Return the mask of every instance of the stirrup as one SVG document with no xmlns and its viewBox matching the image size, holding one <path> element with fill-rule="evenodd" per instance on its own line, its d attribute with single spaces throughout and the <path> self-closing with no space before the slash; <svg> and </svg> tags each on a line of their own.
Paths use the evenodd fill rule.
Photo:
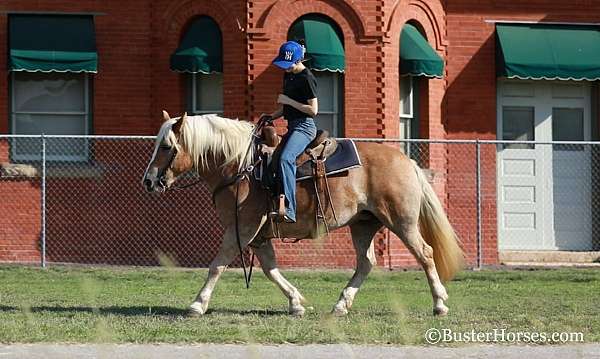
<svg viewBox="0 0 600 359">
<path fill-rule="evenodd" d="M 279 196 L 278 207 L 277 211 L 275 211 L 269 212 L 268 216 L 270 219 L 280 223 L 284 222 L 287 223 L 296 223 L 296 221 L 291 219 L 286 213 L 285 204 L 285 196 L 282 194 Z"/>
<path fill-rule="evenodd" d="M 281 215 L 277 212 L 271 211 L 273 212 L 269 212 L 268 217 L 270 219 L 276 222 L 281 223 L 296 223 L 296 221 L 290 218 L 287 214 Z"/>
</svg>

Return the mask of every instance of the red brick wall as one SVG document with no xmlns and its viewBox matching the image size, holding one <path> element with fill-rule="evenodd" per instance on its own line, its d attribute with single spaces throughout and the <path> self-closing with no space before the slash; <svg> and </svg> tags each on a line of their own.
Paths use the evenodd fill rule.
<svg viewBox="0 0 600 359">
<path fill-rule="evenodd" d="M 412 0 L 406 3 L 379 0 L 349 1 L 343 2 L 304 0 L 290 2 L 269 0 L 245 1 L 140 1 L 123 4 L 82 1 L 75 6 L 71 3 L 12 1 L 3 3 L 3 11 L 33 11 L 98 12 L 106 14 L 95 17 L 98 49 L 100 58 L 99 73 L 94 76 L 94 131 L 98 134 L 154 134 L 161 122 L 160 110 L 164 108 L 176 116 L 186 108 L 186 75 L 169 71 L 169 59 L 189 23 L 198 15 L 210 15 L 219 25 L 223 33 L 224 63 L 224 116 L 256 119 L 260 113 L 272 111 L 281 85 L 281 72 L 269 65 L 279 45 L 285 39 L 290 25 L 300 16 L 310 13 L 320 13 L 332 19 L 342 30 L 346 57 L 346 71 L 344 78 L 345 135 L 349 137 L 398 137 L 398 57 L 400 28 L 408 20 L 420 23 L 432 45 L 444 59 L 447 47 L 444 12 L 441 2 Z M 336 266 L 353 266 L 355 258 L 347 230 L 333 233 L 331 239 L 321 243 L 278 244 L 279 256 L 284 264 Z M 424 80 L 422 99 L 423 137 L 444 138 L 446 133 L 442 117 L 444 91 L 447 84 L 445 80 Z M 376 240 L 379 262 L 389 267 L 415 263 L 398 239 L 383 232 Z M 434 187 L 445 198 L 446 149 L 440 145 L 429 149 L 427 163 L 436 173 Z M 302 256 L 315 246 L 322 247 L 319 255 Z M 6 100 L 0 106 L 1 114 L 7 115 Z M 6 35 L 0 41 L 1 50 L 6 51 Z M 6 30 L 6 15 L 1 15 L 0 24 Z M 60 181 L 54 181 L 55 191 L 60 195 Z M 6 86 L 0 86 L 1 95 L 7 99 Z M 59 224 L 50 224 L 59 233 L 64 233 Z M 0 130 L 7 131 L 6 122 L 2 122 Z"/>
<path fill-rule="evenodd" d="M 485 20 L 555 21 L 560 22 L 591 22 L 596 23 L 600 21 L 600 3 L 589 1 L 564 2 L 549 0 L 523 1 L 470 0 L 457 0 L 447 2 L 446 12 L 448 33 L 448 87 L 446 93 L 446 115 L 448 139 L 496 139 L 496 92 L 494 24 Z M 472 161 L 465 161 L 463 148 L 449 146 L 448 157 L 448 172 L 449 214 L 463 224 L 459 228 L 459 232 L 475 234 L 476 224 L 472 219 L 475 214 L 474 199 L 470 193 L 465 194 L 462 177 L 472 173 L 475 165 Z M 482 229 L 484 242 L 483 249 L 484 263 L 497 263 L 497 228 L 495 168 L 496 162 L 494 146 L 482 146 L 482 169 L 483 173 L 482 190 L 483 208 Z M 470 261 L 474 261 L 475 247 L 473 235 L 462 238 L 468 249 Z"/>
<path fill-rule="evenodd" d="M 150 68 L 151 60 L 150 48 L 151 38 L 150 8 L 148 0 L 135 0 L 124 2 L 83 0 L 79 1 L 30 1 L 8 0 L 0 2 L 0 68 L 2 72 L 0 84 L 0 133 L 7 133 L 9 121 L 8 97 L 7 46 L 8 12 L 90 12 L 106 14 L 95 17 L 96 38 L 99 55 L 99 73 L 92 76 L 94 84 L 94 106 L 93 110 L 94 134 L 147 134 L 153 132 L 155 128 L 149 121 L 151 72 Z M 0 210 L 0 261 L 39 261 L 41 217 L 39 179 L 32 180 L 20 178 L 0 181 L 0 195 L 3 200 Z M 1 162 L 7 162 L 8 146 L 2 146 Z"/>
<path fill-rule="evenodd" d="M 15 179 L 1 184 L 2 192 L 2 205 L 0 208 L 0 262 L 40 262 L 40 247 L 39 243 L 40 239 L 41 219 L 41 189 L 39 177 L 31 179 Z"/>
<path fill-rule="evenodd" d="M 504 19 L 585 22 L 599 22 L 600 3 L 582 0 L 571 3 L 548 0 L 525 1 L 493 0 L 409 0 L 405 1 L 369 0 L 220 1 L 214 0 L 136 0 L 125 2 L 83 0 L 79 1 L 49 1 L 7 0 L 0 3 L 0 69 L 7 68 L 7 12 L 23 11 L 103 13 L 95 17 L 97 43 L 99 55 L 99 73 L 94 76 L 94 134 L 155 134 L 162 120 L 160 112 L 163 108 L 176 116 L 186 109 L 187 76 L 169 71 L 169 59 L 191 20 L 200 15 L 210 15 L 220 26 L 224 38 L 224 116 L 255 120 L 261 113 L 272 111 L 281 86 L 282 72 L 269 65 L 280 44 L 285 40 L 290 25 L 303 14 L 319 13 L 332 19 L 342 30 L 346 57 L 344 84 L 345 136 L 350 137 L 398 137 L 398 71 L 400 30 L 407 21 L 418 24 L 431 45 L 446 62 L 446 77 L 442 79 L 420 79 L 421 117 L 420 137 L 436 139 L 494 139 L 496 135 L 495 103 L 494 28 L 486 19 Z M 433 185 L 463 241 L 470 263 L 474 263 L 476 252 L 475 152 L 472 145 L 431 145 L 426 150 L 427 157 L 422 163 L 433 172 Z M 5 221 L 0 232 L 0 260 L 16 260 L 13 244 L 18 242 L 28 247 L 20 258 L 27 260 L 34 258 L 39 236 L 39 187 L 28 181 L 2 181 L 0 192 L 18 195 L 20 209 L 3 205 L 0 210 L 3 220 L 19 212 L 23 222 Z M 279 257 L 283 265 L 353 266 L 355 258 L 347 231 L 339 231 L 323 243 L 278 244 Z M 484 178 L 482 183 L 483 205 L 484 262 L 490 264 L 497 263 L 495 149 L 483 146 L 482 151 Z M 375 245 L 379 264 L 392 267 L 416 264 L 399 239 L 387 232 L 378 235 Z M 8 132 L 8 73 L 4 70 L 0 84 L 0 133 Z M 307 255 L 315 247 L 320 247 L 320 253 Z M 4 145 L 0 157 L 7 157 Z"/>
</svg>

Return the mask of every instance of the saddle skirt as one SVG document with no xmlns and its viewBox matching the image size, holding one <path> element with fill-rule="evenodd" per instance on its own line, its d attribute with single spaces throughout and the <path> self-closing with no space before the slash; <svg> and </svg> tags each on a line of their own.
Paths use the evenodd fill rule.
<svg viewBox="0 0 600 359">
<path fill-rule="evenodd" d="M 362 165 L 354 141 L 347 139 L 336 140 L 336 145 L 333 152 L 323 158 L 325 169 L 325 173 L 328 175 L 332 175 L 344 172 Z M 312 178 L 314 173 L 312 160 L 305 162 L 297 168 L 296 176 L 296 180 L 299 181 Z"/>
<path fill-rule="evenodd" d="M 296 159 L 297 170 L 296 173 L 296 180 L 301 181 L 315 177 L 316 161 L 323 161 L 326 175 L 331 175 L 344 172 L 362 165 L 354 141 L 347 139 L 338 140 L 328 137 L 328 131 L 318 130 L 316 137 Z M 254 174 L 256 179 L 262 182 L 267 187 L 272 188 L 275 182 L 275 175 L 277 172 L 277 165 L 282 148 L 281 143 L 281 138 L 276 133 L 274 127 L 268 125 L 263 131 L 262 136 L 259 140 L 258 153 L 262 158 L 262 164 L 256 169 Z"/>
</svg>

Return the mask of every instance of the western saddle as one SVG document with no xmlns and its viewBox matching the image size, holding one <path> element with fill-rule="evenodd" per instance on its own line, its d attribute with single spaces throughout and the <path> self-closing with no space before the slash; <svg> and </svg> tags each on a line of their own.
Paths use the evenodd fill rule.
<svg viewBox="0 0 600 359">
<path fill-rule="evenodd" d="M 330 195 L 325 166 L 325 159 L 333 154 L 337 148 L 337 143 L 334 138 L 330 138 L 328 132 L 324 130 L 318 130 L 315 138 L 296 159 L 296 165 L 299 171 L 308 172 L 313 180 L 317 206 L 315 215 L 316 223 L 316 232 L 314 238 L 319 237 L 323 234 L 318 223 L 323 222 L 327 234 L 329 231 L 326 216 L 327 209 L 331 208 L 333 218 L 337 221 Z M 276 198 L 276 210 L 271 213 L 277 213 L 277 218 L 271 218 L 274 222 L 281 221 L 285 212 L 285 199 L 279 188 L 279 184 L 276 178 L 277 172 L 277 166 L 282 149 L 282 137 L 277 134 L 275 127 L 269 124 L 263 127 L 258 143 L 258 153 L 262 159 L 262 174 L 259 176 L 263 186 Z"/>
</svg>

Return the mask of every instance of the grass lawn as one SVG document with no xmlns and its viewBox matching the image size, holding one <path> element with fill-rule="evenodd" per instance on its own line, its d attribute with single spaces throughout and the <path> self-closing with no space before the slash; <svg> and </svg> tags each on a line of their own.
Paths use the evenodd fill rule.
<svg viewBox="0 0 600 359">
<path fill-rule="evenodd" d="M 455 281 L 448 284 L 450 314 L 443 318 L 433 318 L 431 297 L 424 274 L 420 272 L 400 272 L 374 271 L 362 287 L 348 316 L 336 319 L 328 314 L 351 273 L 343 271 L 284 272 L 288 279 L 299 288 L 314 309 L 298 320 L 287 315 L 287 301 L 275 286 L 259 272 L 255 274 L 250 290 L 244 289 L 242 273 L 235 271 L 227 272 L 217 286 L 207 315 L 197 318 L 186 317 L 186 310 L 204 281 L 206 270 L 60 268 L 0 267 L 0 342 L 147 342 L 311 343 L 425 344 L 424 333 L 429 328 L 448 328 L 455 332 L 477 331 L 482 332 L 502 327 L 510 331 L 547 332 L 583 332 L 585 342 L 600 342 L 600 269 L 561 269 L 555 270 L 462 272 Z"/>
</svg>

